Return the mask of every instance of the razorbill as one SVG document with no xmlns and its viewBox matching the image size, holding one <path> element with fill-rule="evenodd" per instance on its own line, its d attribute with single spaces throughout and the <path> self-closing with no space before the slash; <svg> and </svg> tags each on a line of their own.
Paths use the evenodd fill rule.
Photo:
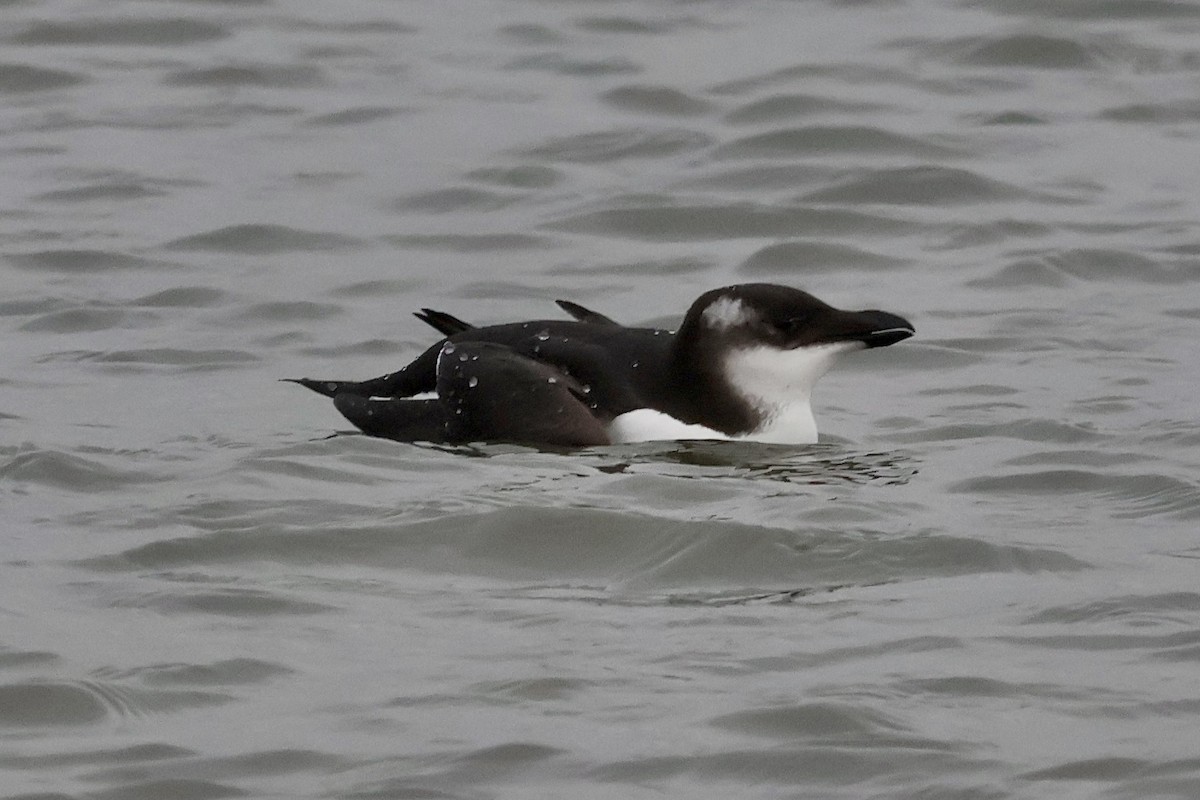
<svg viewBox="0 0 1200 800">
<path fill-rule="evenodd" d="M 703 293 L 690 307 L 677 331 L 622 326 L 605 316 L 574 303 L 557 301 L 576 321 L 545 320 L 476 327 L 446 313 L 426 308 L 416 315 L 445 336 L 402 369 L 367 381 L 287 379 L 333 399 L 336 409 L 366 434 L 399 440 L 450 443 L 501 441 L 562 446 L 584 446 L 663 439 L 736 439 L 781 443 L 812 443 L 818 439 L 810 398 L 815 382 L 847 351 L 892 345 L 914 335 L 913 325 L 898 315 L 878 310 L 842 311 L 794 287 L 757 283 L 728 286 Z M 432 399 L 412 399 L 428 391 L 437 393 Z"/>
</svg>

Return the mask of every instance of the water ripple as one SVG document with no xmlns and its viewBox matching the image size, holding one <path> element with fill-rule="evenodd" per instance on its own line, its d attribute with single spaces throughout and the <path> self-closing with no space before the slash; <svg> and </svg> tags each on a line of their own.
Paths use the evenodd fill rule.
<svg viewBox="0 0 1200 800">
<path fill-rule="evenodd" d="M 546 53 L 519 57 L 506 64 L 505 69 L 517 71 L 524 70 L 538 71 L 570 76 L 593 77 L 638 73 L 643 70 L 639 65 L 627 58 L 618 56 L 591 60 L 555 53 Z"/>
<path fill-rule="evenodd" d="M 163 290 L 139 297 L 131 301 L 133 305 L 151 307 L 196 308 L 217 306 L 225 304 L 231 298 L 227 293 L 210 287 L 200 286 L 182 286 Z"/>
<path fill-rule="evenodd" d="M 315 529 L 307 525 L 268 524 L 259 519 L 250 526 L 155 541 L 116 554 L 87 560 L 82 565 L 101 570 L 160 570 L 207 564 L 265 560 L 298 564 L 354 564 L 379 569 L 407 569 L 433 573 L 472 574 L 510 582 L 568 581 L 581 586 L 607 585 L 623 592 L 652 593 L 688 591 L 728 598 L 731 592 L 746 594 L 747 587 L 799 587 L 868 584 L 929 576 L 998 572 L 1076 571 L 1088 565 L 1059 551 L 989 543 L 974 539 L 931 534 L 896 536 L 870 530 L 810 527 L 798 531 L 716 520 L 679 520 L 595 509 L 503 507 L 479 513 L 445 514 L 429 520 Z M 173 606 L 223 609 L 232 602 L 253 613 L 263 594 L 240 591 L 237 596 L 204 594 L 194 601 L 173 594 L 162 599 Z"/>
<path fill-rule="evenodd" d="M 807 274 L 813 271 L 853 269 L 879 270 L 902 266 L 907 262 L 903 259 L 877 254 L 855 246 L 823 241 L 791 241 L 768 245 L 756 251 L 737 268 L 740 273 L 753 276 L 772 275 L 783 277 L 792 274 Z"/>
<path fill-rule="evenodd" d="M 820 747 L 807 743 L 800 747 L 783 746 L 771 749 L 726 750 L 699 755 L 661 756 L 626 760 L 595 768 L 590 773 L 597 780 L 637 785 L 688 776 L 700 784 L 716 781 L 744 783 L 750 781 L 788 787 L 800 785 L 834 791 L 886 776 L 889 782 L 900 781 L 900 775 L 938 775 L 950 783 L 950 776 L 960 772 L 974 772 L 995 767 L 993 763 L 966 757 L 947 744 L 949 752 L 910 748 L 904 745 L 856 748 L 847 748 L 835 742 Z"/>
<path fill-rule="evenodd" d="M 110 706 L 105 697 L 82 683 L 64 682 L 35 681 L 0 684 L 0 727 L 13 728 L 95 724 L 105 719 L 110 714 Z"/>
<path fill-rule="evenodd" d="M 446 213 L 460 211 L 489 211 L 503 208 L 521 199 L 521 195 L 507 194 L 468 187 L 455 187 L 416 194 L 398 200 L 391 204 L 392 208 L 398 211 L 420 211 L 432 213 Z"/>
<path fill-rule="evenodd" d="M 693 116 L 705 114 L 712 110 L 712 106 L 709 102 L 680 91 L 674 87 L 631 84 L 606 91 L 600 96 L 603 101 L 617 108 L 648 114 L 671 116 Z"/>
<path fill-rule="evenodd" d="M 904 42 L 905 46 L 922 46 L 927 51 L 964 65 L 990 67 L 1019 67 L 1041 69 L 1091 69 L 1097 66 L 1099 60 L 1092 47 L 1073 38 L 1036 34 L 1015 33 L 1007 35 L 968 37 L 959 39 L 919 42 L 915 40 Z"/>
<path fill-rule="evenodd" d="M 883 106 L 875 104 L 843 100 L 839 98 L 805 94 L 784 94 L 780 93 L 754 100 L 731 111 L 725 118 L 728 122 L 736 124 L 751 124 L 782 121 L 794 118 L 834 113 L 856 113 L 882 110 Z"/>
<path fill-rule="evenodd" d="M 407 113 L 409 109 L 397 107 L 361 106 L 323 114 L 308 118 L 306 124 L 314 126 L 343 126 L 364 124 L 387 119 L 402 114 Z"/>
<path fill-rule="evenodd" d="M 1103 435 L 1090 424 L 1069 422 L 1040 418 L 1015 418 L 1000 422 L 957 423 L 929 428 L 910 434 L 901 434 L 894 437 L 899 441 L 921 441 L 930 442 L 952 440 L 991 438 L 1013 439 L 1037 443 L 1054 442 L 1065 444 L 1102 440 Z"/>
<path fill-rule="evenodd" d="M 580 163 L 606 163 L 631 158 L 659 158 L 706 147 L 712 141 L 708 135 L 685 129 L 649 130 L 633 128 L 583 134 L 551 140 L 531 148 L 521 151 L 520 155 L 541 160 Z"/>
<path fill-rule="evenodd" d="M 920 166 L 869 171 L 859 176 L 853 176 L 837 185 L 807 194 L 804 199 L 815 202 L 909 204 L 939 205 L 969 203 L 996 202 L 1025 196 L 1029 194 L 1013 185 L 987 178 L 965 169 L 931 166 Z"/>
<path fill-rule="evenodd" d="M 951 486 L 953 491 L 984 494 L 1035 496 L 1075 494 L 1092 496 L 1099 500 L 1119 502 L 1112 512 L 1114 517 L 1122 519 L 1139 519 L 1159 515 L 1188 519 L 1200 519 L 1200 484 L 1159 473 L 1108 474 L 1091 470 L 1057 469 L 1027 471 L 1016 474 L 984 476 L 963 480 Z"/>
<path fill-rule="evenodd" d="M 170 366 L 209 370 L 245 364 L 260 361 L 260 357 L 247 351 L 229 350 L 195 350 L 175 348 L 151 348 L 138 350 L 116 350 L 81 354 L 75 361 L 90 361 L 103 364 L 131 366 Z"/>
<path fill-rule="evenodd" d="M 1174 592 L 1162 594 L 1123 595 L 1080 603 L 1047 607 L 1026 617 L 1023 622 L 1027 624 L 1066 624 L 1106 622 L 1116 621 L 1131 627 L 1142 626 L 1170 621 L 1186 624 L 1191 614 L 1200 613 L 1200 593 L 1190 592 Z"/>
<path fill-rule="evenodd" d="M 85 332 L 96 332 L 120 328 L 133 327 L 137 324 L 155 321 L 155 316 L 147 312 L 136 314 L 114 308 L 79 308 L 52 312 L 37 316 L 22 324 L 18 330 L 34 333 L 70 334 Z"/>
<path fill-rule="evenodd" d="M 49 91 L 77 85 L 87 82 L 87 77 L 81 74 L 55 69 L 47 69 L 26 64 L 0 63 L 0 94 L 21 94 L 31 92 Z"/>
<path fill-rule="evenodd" d="M 742 238 L 837 235 L 851 233 L 897 231 L 907 226 L 895 218 L 852 211 L 806 207 L 780 207 L 746 203 L 747 204 L 675 206 L 667 205 L 620 208 L 589 212 L 561 219 L 548 225 L 552 229 L 650 241 L 705 241 Z"/>
<path fill-rule="evenodd" d="M 111 677 L 136 677 L 148 685 L 187 686 L 237 686 L 263 683 L 275 678 L 290 675 L 295 671 L 279 663 L 246 658 L 233 658 L 213 662 L 188 664 L 181 663 L 154 664 L 111 674 Z"/>
<path fill-rule="evenodd" d="M 72 750 L 36 755 L 16 755 L 0 754 L 0 765 L 20 769 L 44 768 L 61 769 L 82 766 L 124 764 L 143 764 L 147 762 L 179 759 L 195 754 L 191 750 L 167 744 L 156 743 L 152 744 L 140 744 L 114 748 L 98 748 L 76 751 Z"/>
<path fill-rule="evenodd" d="M 42 201 L 60 203 L 105 203 L 119 201 L 134 201 L 167 196 L 167 191 L 139 182 L 116 181 L 100 184 L 88 184 L 65 189 L 52 190 L 35 195 L 33 199 Z"/>
<path fill-rule="evenodd" d="M 172 267 L 171 263 L 117 252 L 83 249 L 57 249 L 35 252 L 7 255 L 8 260 L 16 266 L 23 269 L 71 273 L 109 272 L 115 270 L 135 269 L 156 271 Z"/>
<path fill-rule="evenodd" d="M 737 138 L 716 148 L 713 155 L 720 159 L 773 158 L 838 153 L 896 155 L 924 158 L 946 157 L 955 154 L 955 148 L 929 140 L 912 137 L 869 126 L 808 126 L 783 129 Z"/>
<path fill-rule="evenodd" d="M 195 613 L 241 619 L 280 616 L 308 616 L 333 612 L 334 608 L 326 604 L 290 597 L 275 591 L 231 587 L 207 590 L 186 590 L 175 587 L 167 592 L 150 592 L 123 599 L 114 606 L 127 608 L 150 609 L 169 615 Z"/>
<path fill-rule="evenodd" d="M 361 246 L 363 241 L 340 234 L 302 230 L 281 225 L 267 224 L 239 224 L 180 238 L 166 243 L 164 247 L 171 250 L 192 251 L 209 251 L 248 254 L 264 254 L 348 249 Z"/>
<path fill-rule="evenodd" d="M 880 735 L 890 737 L 907 729 L 899 720 L 878 712 L 847 704 L 821 702 L 741 711 L 712 718 L 708 724 L 754 735 L 782 739 L 823 738 L 827 737 L 869 739 Z M 948 741 L 943 747 L 953 749 Z"/>
<path fill-rule="evenodd" d="M 487 253 L 506 250 L 533 250 L 550 248 L 555 246 L 554 240 L 547 237 L 520 233 L 482 233 L 480 234 L 402 234 L 385 236 L 383 239 L 401 248 L 417 248 L 467 253 Z"/>
<path fill-rule="evenodd" d="M 23 449 L 0 463 L 0 481 L 20 485 L 32 484 L 85 492 L 115 491 L 171 479 L 168 475 L 132 470 L 115 464 L 125 465 L 129 460 L 119 453 L 95 454 L 88 458 L 55 450 Z"/>
<path fill-rule="evenodd" d="M 266 322 L 307 322 L 328 319 L 344 314 L 346 309 L 340 304 L 328 303 L 320 303 L 312 301 L 271 301 L 251 305 L 242 309 L 231 315 L 231 319 L 240 322 L 257 325 Z"/>
<path fill-rule="evenodd" d="M 191 69 L 174 72 L 165 77 L 163 83 L 169 86 L 190 87 L 246 87 L 307 88 L 322 85 L 325 81 L 322 71 L 315 67 L 308 65 L 253 64 L 249 65 L 226 66 L 200 69 Z"/>
<path fill-rule="evenodd" d="M 1169 20 L 1200 17 L 1200 8 L 1188 0 L 970 0 L 964 5 L 986 8 L 989 12 L 1024 17 L 1078 20 L 1098 20 L 1105 21 L 1127 19 Z"/>
<path fill-rule="evenodd" d="M 10 39 L 15 43 L 25 45 L 124 45 L 164 47 L 212 41 L 230 36 L 232 32 L 225 27 L 211 22 L 185 18 L 141 19 L 131 18 L 120 19 L 100 18 L 67 22 L 40 22 L 31 24 Z"/>
</svg>

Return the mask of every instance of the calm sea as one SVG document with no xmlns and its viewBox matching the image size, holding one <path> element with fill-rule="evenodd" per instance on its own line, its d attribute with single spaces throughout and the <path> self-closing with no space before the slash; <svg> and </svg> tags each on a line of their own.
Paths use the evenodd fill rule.
<svg viewBox="0 0 1200 800">
<path fill-rule="evenodd" d="M 0 797 L 4 800 L 207 800 L 211 798 L 847 798 L 1134 800 L 1200 797 L 1200 356 L 1200 5 L 1190 0 L 814 0 L 806 2 L 615 2 L 0 0 Z M 702 290 L 745 280 L 789 283 L 842 307 L 881 307 L 914 320 L 917 338 L 843 360 L 815 396 L 823 442 L 810 448 L 675 442 L 558 454 L 517 447 L 430 448 L 353 436 L 327 401 L 277 378 L 364 379 L 399 367 L 434 338 L 409 312 L 428 305 L 479 323 L 557 316 L 553 298 L 572 298 L 629 324 L 673 325 Z"/>
</svg>

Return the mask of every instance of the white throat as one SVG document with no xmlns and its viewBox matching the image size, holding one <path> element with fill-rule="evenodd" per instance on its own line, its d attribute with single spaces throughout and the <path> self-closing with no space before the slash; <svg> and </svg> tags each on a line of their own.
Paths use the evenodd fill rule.
<svg viewBox="0 0 1200 800">
<path fill-rule="evenodd" d="M 730 386 L 765 417 L 759 428 L 736 438 L 773 443 L 815 443 L 818 438 L 817 426 L 811 407 L 811 392 L 817 380 L 827 372 L 841 354 L 865 347 L 862 342 L 846 341 L 785 350 L 764 346 L 738 348 L 728 355 L 725 362 L 725 373 Z"/>
<path fill-rule="evenodd" d="M 785 444 L 815 443 L 818 438 L 817 426 L 811 408 L 811 391 L 818 379 L 827 372 L 841 354 L 864 347 L 861 342 L 839 342 L 830 344 L 786 350 L 761 346 L 740 348 L 730 353 L 725 362 L 725 374 L 732 388 L 764 415 L 763 423 L 758 429 L 742 435 L 730 436 L 700 425 L 688 424 L 649 408 L 638 409 L 618 416 L 609 424 L 608 431 L 613 443 L 661 440 L 706 439 L 732 439 Z"/>
</svg>

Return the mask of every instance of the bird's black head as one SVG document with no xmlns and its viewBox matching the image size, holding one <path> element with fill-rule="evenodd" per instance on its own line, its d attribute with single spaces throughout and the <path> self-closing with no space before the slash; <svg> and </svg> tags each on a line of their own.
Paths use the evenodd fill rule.
<svg viewBox="0 0 1200 800">
<path fill-rule="evenodd" d="M 725 346 L 759 346 L 783 350 L 844 342 L 859 342 L 866 347 L 887 346 L 912 336 L 915 328 L 906 320 L 894 314 L 877 310 L 845 311 L 838 309 L 799 289 L 774 284 L 754 283 L 729 286 L 709 291 L 699 297 L 690 308 L 680 329 L 681 339 L 717 339 Z"/>
</svg>

